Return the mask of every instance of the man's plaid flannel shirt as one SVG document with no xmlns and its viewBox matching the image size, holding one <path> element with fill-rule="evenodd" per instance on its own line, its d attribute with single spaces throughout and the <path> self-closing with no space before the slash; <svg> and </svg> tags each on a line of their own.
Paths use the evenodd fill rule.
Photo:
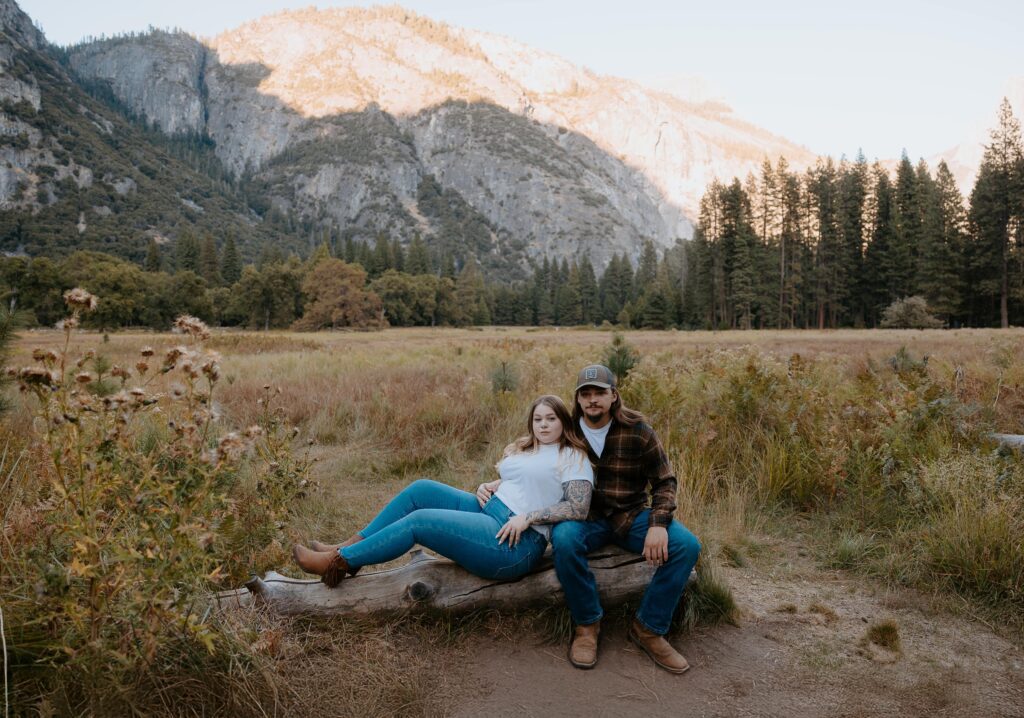
<svg viewBox="0 0 1024 718">
<path fill-rule="evenodd" d="M 636 516 L 648 505 L 648 483 L 650 486 L 650 502 L 651 510 L 649 526 L 668 527 L 672 520 L 676 505 L 677 482 L 665 451 L 654 430 L 643 421 L 629 427 L 613 420 L 600 458 L 588 445 L 591 460 L 595 466 L 595 488 L 589 516 L 590 520 L 607 519 L 616 535 L 624 536 L 628 533 Z"/>
</svg>

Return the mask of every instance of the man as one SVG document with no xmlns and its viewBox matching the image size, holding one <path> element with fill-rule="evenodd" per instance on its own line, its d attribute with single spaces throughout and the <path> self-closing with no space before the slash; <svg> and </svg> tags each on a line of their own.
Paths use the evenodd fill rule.
<svg viewBox="0 0 1024 718">
<path fill-rule="evenodd" d="M 650 565 L 657 567 L 630 628 L 629 636 L 657 665 L 673 673 L 684 673 L 690 665 L 664 638 L 701 548 L 695 536 L 673 518 L 677 483 L 662 444 L 641 413 L 625 408 L 618 394 L 614 374 L 604 365 L 590 365 L 578 372 L 573 415 L 589 445 L 591 461 L 595 464 L 595 486 L 587 521 L 564 521 L 553 526 L 552 538 L 554 564 L 576 627 L 569 653 L 570 663 L 585 670 L 596 665 L 600 623 L 603 613 L 594 576 L 588 565 L 587 554 L 611 543 L 643 556 Z"/>
</svg>

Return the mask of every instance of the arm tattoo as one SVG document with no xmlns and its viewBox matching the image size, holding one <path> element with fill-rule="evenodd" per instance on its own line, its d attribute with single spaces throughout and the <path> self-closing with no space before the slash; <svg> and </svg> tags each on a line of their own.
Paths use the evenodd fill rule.
<svg viewBox="0 0 1024 718">
<path fill-rule="evenodd" d="M 548 507 L 531 512 L 525 517 L 533 524 L 551 524 L 566 520 L 584 520 L 588 514 L 593 488 L 592 482 L 584 480 L 571 480 L 564 483 L 563 494 L 563 500 Z"/>
</svg>

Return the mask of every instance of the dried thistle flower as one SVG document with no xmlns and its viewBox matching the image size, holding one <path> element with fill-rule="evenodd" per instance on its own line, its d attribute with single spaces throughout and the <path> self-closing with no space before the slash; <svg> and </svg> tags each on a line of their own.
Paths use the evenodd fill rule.
<svg viewBox="0 0 1024 718">
<path fill-rule="evenodd" d="M 164 366 L 166 370 L 174 367 L 180 358 L 189 354 L 188 348 L 179 345 L 171 348 L 166 353 L 164 361 Z"/>
<path fill-rule="evenodd" d="M 258 425 L 250 425 L 244 432 L 244 436 L 248 439 L 254 439 L 262 436 L 264 432 L 262 427 Z"/>
<path fill-rule="evenodd" d="M 32 355 L 33 360 L 42 362 L 48 365 L 58 362 L 59 357 L 58 355 L 54 350 L 50 349 L 45 350 L 41 348 L 37 348 L 33 350 Z"/>
<path fill-rule="evenodd" d="M 154 349 L 150 346 L 147 345 L 140 350 L 140 354 L 144 357 L 150 357 L 154 355 Z"/>
<path fill-rule="evenodd" d="M 79 286 L 64 293 L 63 297 L 66 304 L 74 311 L 92 311 L 97 307 L 98 301 L 97 297 Z"/>
<path fill-rule="evenodd" d="M 135 366 L 136 369 L 139 374 L 145 374 L 149 369 L 149 364 L 144 361 L 138 361 Z"/>
<path fill-rule="evenodd" d="M 201 367 L 201 371 L 212 381 L 217 381 L 220 376 L 220 370 L 218 362 L 220 358 L 217 354 L 211 353 L 206 358 Z"/>
<path fill-rule="evenodd" d="M 188 315 L 181 315 L 173 322 L 173 331 L 180 333 L 184 333 L 196 338 L 203 340 L 210 338 L 210 330 L 203 321 L 195 317 Z"/>
<path fill-rule="evenodd" d="M 56 387 L 60 382 L 60 377 L 58 373 L 49 369 L 42 367 L 24 367 L 18 371 L 17 378 L 27 386 L 37 386 Z"/>
<path fill-rule="evenodd" d="M 246 444 L 236 432 L 230 432 L 222 437 L 218 443 L 217 450 L 219 459 L 235 459 L 239 457 L 246 448 Z"/>
<path fill-rule="evenodd" d="M 80 384 L 87 384 L 91 382 L 94 378 L 87 372 L 80 372 L 75 376 L 75 381 Z"/>
<path fill-rule="evenodd" d="M 69 332 L 77 328 L 80 324 L 77 316 L 72 316 L 59 321 L 55 325 L 56 329 Z"/>
</svg>

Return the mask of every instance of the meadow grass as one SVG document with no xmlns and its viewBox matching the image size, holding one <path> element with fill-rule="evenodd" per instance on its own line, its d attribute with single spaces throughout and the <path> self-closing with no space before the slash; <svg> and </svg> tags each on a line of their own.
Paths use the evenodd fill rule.
<svg viewBox="0 0 1024 718">
<path fill-rule="evenodd" d="M 1024 475 L 1016 454 L 997 451 L 987 432 L 1024 433 L 1024 331 L 863 331 L 824 332 L 628 332 L 625 337 L 641 357 L 620 389 L 627 404 L 644 411 L 662 439 L 679 479 L 677 515 L 705 544 L 698 579 L 676 620 L 677 630 L 736 618 L 732 595 L 716 569 L 719 562 L 739 567 L 757 555 L 757 536 L 781 530 L 796 517 L 814 528 L 807 539 L 826 567 L 863 572 L 887 583 L 956 594 L 1018 628 L 1024 609 Z M 257 420 L 268 391 L 298 431 L 295 450 L 313 460 L 308 483 L 282 527 L 284 540 L 338 540 L 359 529 L 387 499 L 415 477 L 428 476 L 468 490 L 495 476 L 493 467 L 505 445 L 526 431 L 525 408 L 541 392 L 570 398 L 577 368 L 601 359 L 611 335 L 596 330 L 493 329 L 481 331 L 409 329 L 367 333 L 216 333 L 210 342 L 223 353 L 221 380 L 211 406 L 224 427 L 246 427 Z M 443 677 L 434 668 L 440 656 L 458 653 L 467 636 L 481 632 L 563 639 L 570 628 L 564 608 L 536 614 L 480 614 L 456 623 L 443 616 L 379 620 L 295 621 L 266 616 L 230 619 L 222 628 L 225 642 L 214 660 L 184 649 L 166 660 L 158 686 L 123 700 L 145 712 L 160 713 L 164 687 L 178 685 L 186 698 L 206 703 L 208 714 L 249 714 L 261 703 L 338 715 L 443 714 Z M 4 422 L 9 449 L 1 495 L 6 545 L 44 543 L 47 488 L 34 482 L 35 468 L 46 460 L 29 398 L 21 394 Z M 179 342 L 175 337 L 125 332 L 109 335 L 77 334 L 72 349 L 94 347 L 113 363 L 127 364 L 143 346 Z M 60 346 L 63 334 L 28 331 L 14 348 L 12 366 L 29 365 L 32 348 Z M 32 591 L 7 569 L 4 591 Z M 59 684 L 33 700 L 61 704 Z M 22 671 L 18 686 L 40 685 Z M 339 670 L 353 679 L 338 683 Z"/>
</svg>

